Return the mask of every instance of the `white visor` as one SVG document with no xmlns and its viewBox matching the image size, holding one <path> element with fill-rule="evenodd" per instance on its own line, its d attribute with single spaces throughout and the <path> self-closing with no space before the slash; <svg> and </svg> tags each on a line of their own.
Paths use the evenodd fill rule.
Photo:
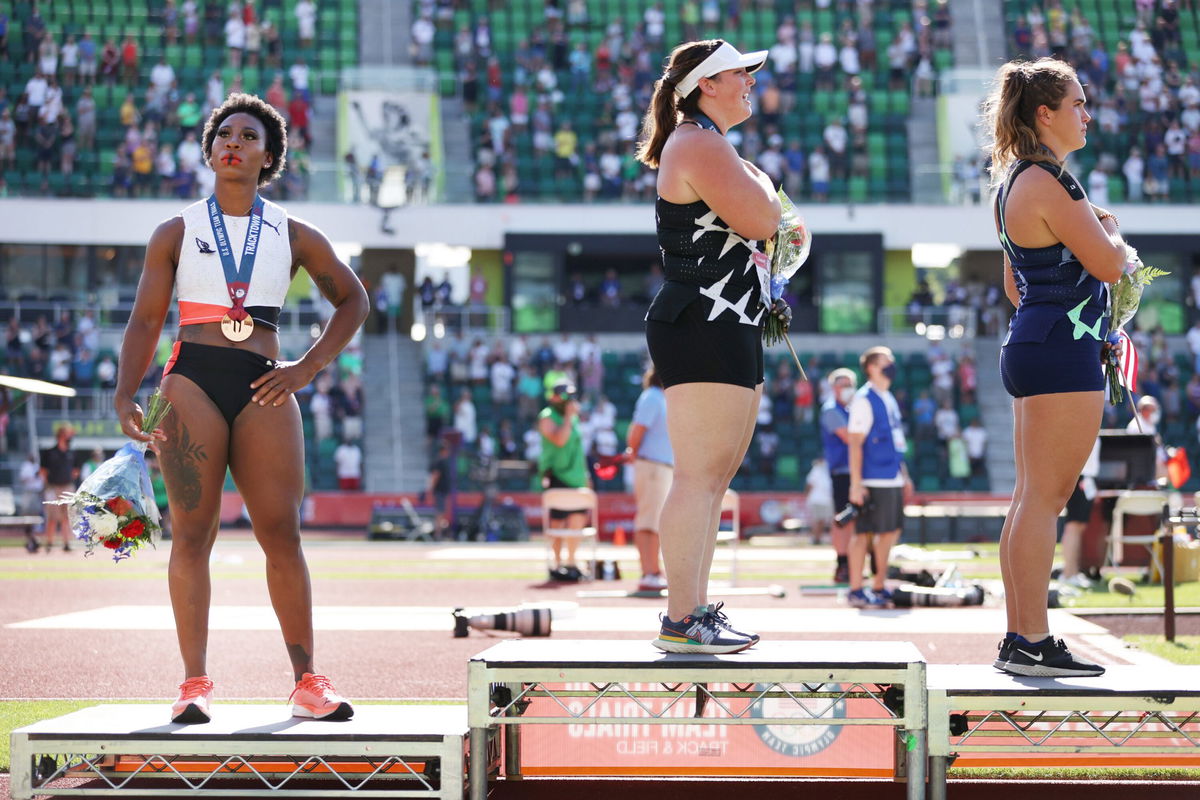
<svg viewBox="0 0 1200 800">
<path fill-rule="evenodd" d="M 719 47 L 680 81 L 674 89 L 680 98 L 685 98 L 695 90 L 700 79 L 711 77 L 721 72 L 742 67 L 746 68 L 747 72 L 753 73 L 763 66 L 769 53 L 767 50 L 743 54 L 727 42 L 723 42 Z"/>
</svg>

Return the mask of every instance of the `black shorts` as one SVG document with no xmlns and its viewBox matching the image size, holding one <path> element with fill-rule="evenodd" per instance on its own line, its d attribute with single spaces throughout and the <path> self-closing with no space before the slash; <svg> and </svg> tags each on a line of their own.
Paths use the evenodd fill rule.
<svg viewBox="0 0 1200 800">
<path fill-rule="evenodd" d="M 256 353 L 238 348 L 207 345 L 183 341 L 175 341 L 170 359 L 164 369 L 163 375 L 181 375 L 193 381 L 212 401 L 231 429 L 237 416 L 251 400 L 255 391 L 249 387 L 251 383 L 275 368 L 276 362 Z"/>
<path fill-rule="evenodd" d="M 834 513 L 836 514 L 845 508 L 849 502 L 850 475 L 847 473 L 832 474 L 832 492 Z"/>
<path fill-rule="evenodd" d="M 703 301 L 695 300 L 688 305 L 673 322 L 646 320 L 646 337 L 650 356 L 665 387 L 688 383 L 706 382 L 730 384 L 753 389 L 764 381 L 764 366 L 761 327 L 732 322 L 710 322 L 705 318 Z"/>
<path fill-rule="evenodd" d="M 1093 503 L 1093 499 L 1088 499 L 1084 492 L 1077 484 L 1066 505 L 1066 522 L 1076 522 L 1085 523 L 1090 522 Z"/>
<path fill-rule="evenodd" d="M 1035 395 L 1090 391 L 1103 391 L 1104 377 L 1100 361 L 1101 342 L 1086 336 L 1076 340 L 1073 336 L 1073 323 L 1064 317 L 1055 324 L 1044 342 L 1026 342 L 1006 345 L 1001 349 L 1000 370 L 1005 390 L 1015 398 Z"/>
<path fill-rule="evenodd" d="M 889 533 L 901 529 L 903 525 L 903 487 L 899 486 L 877 487 L 865 487 L 867 496 L 863 507 L 856 519 L 856 534 Z"/>
</svg>

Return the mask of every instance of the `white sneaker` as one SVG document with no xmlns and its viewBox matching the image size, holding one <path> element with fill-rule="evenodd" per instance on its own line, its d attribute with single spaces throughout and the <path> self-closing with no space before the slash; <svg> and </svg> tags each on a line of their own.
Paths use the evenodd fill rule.
<svg viewBox="0 0 1200 800">
<path fill-rule="evenodd" d="M 645 574 L 638 583 L 638 592 L 648 592 L 659 591 L 667 589 L 667 582 L 664 576 L 660 573 Z"/>
<path fill-rule="evenodd" d="M 1068 578 L 1067 578 L 1065 582 L 1080 589 L 1091 590 L 1092 586 L 1092 582 L 1084 573 L 1080 572 L 1075 574 Z"/>
</svg>

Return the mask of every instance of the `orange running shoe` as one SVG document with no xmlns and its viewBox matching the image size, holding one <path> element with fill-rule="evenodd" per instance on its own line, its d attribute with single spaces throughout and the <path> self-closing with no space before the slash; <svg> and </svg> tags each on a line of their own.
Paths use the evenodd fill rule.
<svg viewBox="0 0 1200 800">
<path fill-rule="evenodd" d="M 180 693 L 179 699 L 172 705 L 171 714 L 172 723 L 189 724 L 197 724 L 208 723 L 211 719 L 210 706 L 214 683 L 206 676 L 200 676 L 186 679 L 179 687 Z"/>
<path fill-rule="evenodd" d="M 351 704 L 338 694 L 327 677 L 305 672 L 288 699 L 293 701 L 292 716 L 324 720 L 338 721 L 351 719 L 354 712 Z"/>
</svg>

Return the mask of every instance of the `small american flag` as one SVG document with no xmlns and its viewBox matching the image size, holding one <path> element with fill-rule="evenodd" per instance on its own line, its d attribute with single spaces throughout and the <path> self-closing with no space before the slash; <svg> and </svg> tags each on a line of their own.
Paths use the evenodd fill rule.
<svg viewBox="0 0 1200 800">
<path fill-rule="evenodd" d="M 1122 382 L 1131 394 L 1136 393 L 1136 387 L 1138 371 L 1138 355 L 1133 341 L 1125 330 L 1121 329 L 1118 334 L 1119 340 L 1124 345 L 1121 354 L 1120 365 Z"/>
</svg>

